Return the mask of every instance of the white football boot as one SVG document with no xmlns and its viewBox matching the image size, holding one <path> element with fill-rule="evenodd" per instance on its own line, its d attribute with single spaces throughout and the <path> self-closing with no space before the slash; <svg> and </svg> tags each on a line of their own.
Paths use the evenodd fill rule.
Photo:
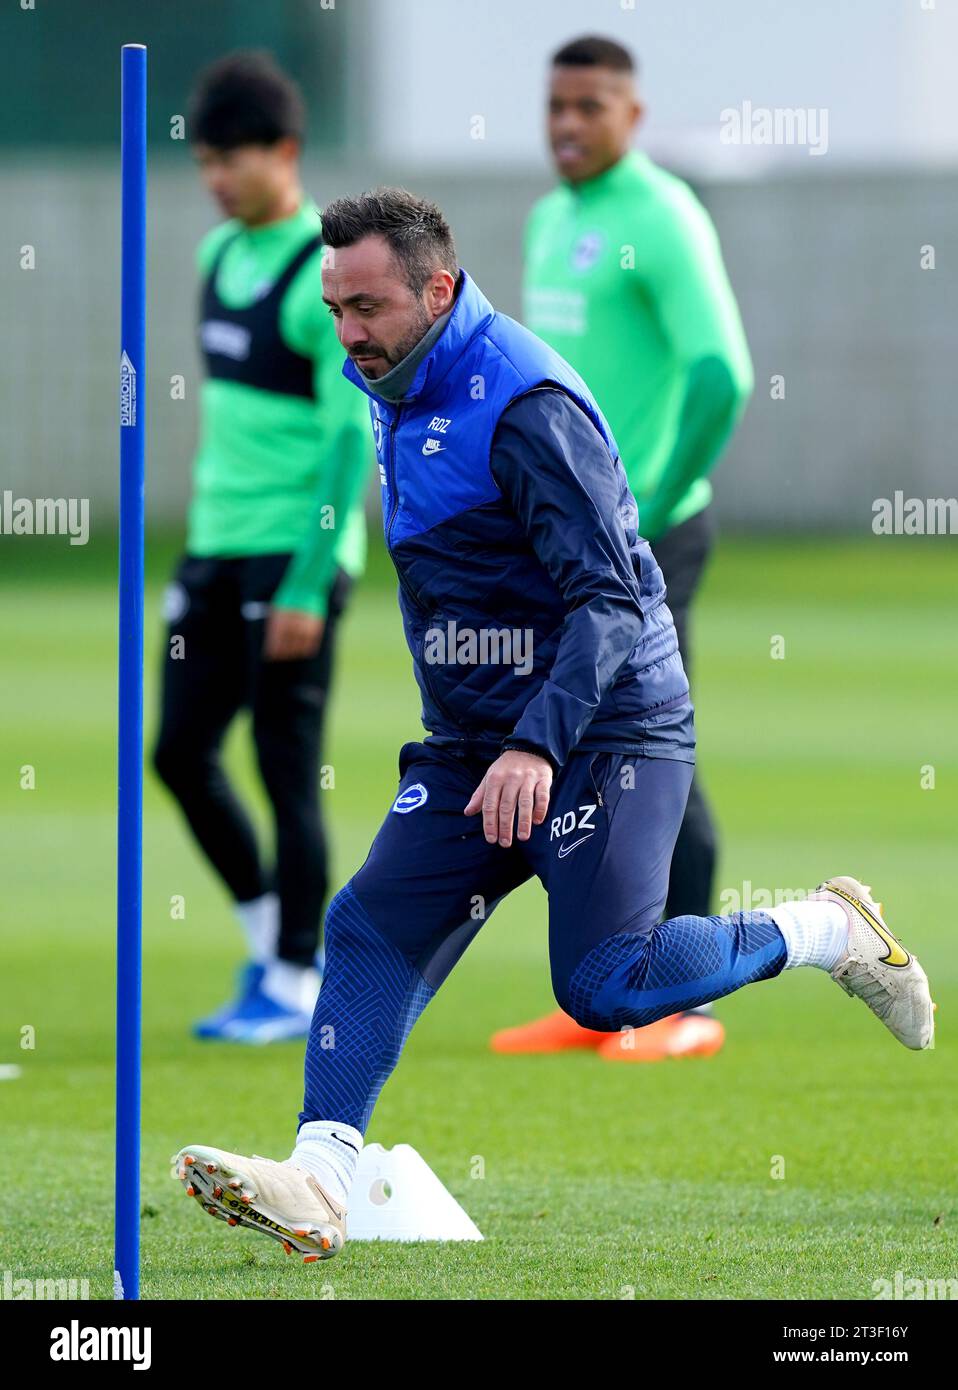
<svg viewBox="0 0 958 1390">
<path fill-rule="evenodd" d="M 206 1146 L 198 1145 L 184 1147 L 172 1160 L 172 1176 L 182 1182 L 188 1195 L 194 1197 L 207 1213 L 234 1226 L 246 1226 L 280 1241 L 288 1255 L 296 1251 L 303 1255 L 305 1263 L 330 1258 L 342 1250 L 346 1236 L 346 1212 L 310 1174 L 288 1161 L 278 1162 L 255 1155 L 248 1157 Z"/>
<path fill-rule="evenodd" d="M 884 921 L 882 905 L 871 898 L 871 889 L 852 877 L 830 878 L 809 895 L 808 901 L 822 900 L 838 903 L 844 909 L 849 925 L 849 952 L 830 973 L 832 977 L 851 997 L 860 997 L 901 1043 L 913 1050 L 929 1049 L 934 1046 L 934 1009 L 926 975 L 916 958 L 908 952 L 891 932 Z"/>
</svg>

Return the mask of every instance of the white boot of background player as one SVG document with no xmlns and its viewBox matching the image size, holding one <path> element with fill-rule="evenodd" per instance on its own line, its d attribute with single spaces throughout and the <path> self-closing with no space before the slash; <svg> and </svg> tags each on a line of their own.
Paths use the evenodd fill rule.
<svg viewBox="0 0 958 1390">
<path fill-rule="evenodd" d="M 243 969 L 236 999 L 196 1025 L 193 1032 L 200 1038 L 259 1044 L 308 1036 L 310 1022 L 321 982 L 320 973 L 314 965 L 304 966 L 281 959 L 276 955 L 280 929 L 280 903 L 276 893 L 267 893 L 254 900 L 237 904 L 235 910 L 246 937 L 251 959 Z"/>
</svg>

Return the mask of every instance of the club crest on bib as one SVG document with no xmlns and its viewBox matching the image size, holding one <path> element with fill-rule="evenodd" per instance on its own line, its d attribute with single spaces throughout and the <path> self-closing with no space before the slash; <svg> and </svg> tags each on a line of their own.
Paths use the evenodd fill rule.
<svg viewBox="0 0 958 1390">
<path fill-rule="evenodd" d="M 172 623 L 176 622 L 185 615 L 189 607 L 189 595 L 184 586 L 176 580 L 166 586 L 163 595 L 163 617 L 167 622 Z"/>
<path fill-rule="evenodd" d="M 425 804 L 428 798 L 428 792 L 425 786 L 419 782 L 407 788 L 398 795 L 391 808 L 393 812 L 400 814 L 408 814 Z"/>
</svg>

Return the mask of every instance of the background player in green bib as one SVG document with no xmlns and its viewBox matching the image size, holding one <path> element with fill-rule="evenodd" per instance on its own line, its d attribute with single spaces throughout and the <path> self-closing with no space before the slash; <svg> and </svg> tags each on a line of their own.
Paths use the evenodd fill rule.
<svg viewBox="0 0 958 1390">
<path fill-rule="evenodd" d="M 752 371 L 746 340 L 711 218 L 688 186 L 631 146 L 643 109 L 635 93 L 633 58 L 620 44 L 594 36 L 566 43 L 553 57 L 549 92 L 548 137 L 561 183 L 535 205 L 527 222 L 524 249 L 524 322 L 572 364 L 589 384 L 611 426 L 639 510 L 641 534 L 651 541 L 664 577 L 687 673 L 690 669 L 688 611 L 712 542 L 710 472 L 752 392 Z M 593 1045 L 609 1060 L 656 1060 L 669 1056 L 707 1055 L 719 1049 L 725 1034 L 719 1021 L 701 1013 L 675 1015 L 634 1033 L 623 1048 L 619 1036 L 587 1032 L 560 1011 L 534 1023 L 498 1033 L 491 1044 L 498 1051 L 549 1051 Z M 717 840 L 708 807 L 696 777 L 673 857 L 665 917 L 710 914 Z"/>
<path fill-rule="evenodd" d="M 316 956 L 327 885 L 327 859 L 319 793 L 322 726 L 332 673 L 336 627 L 352 580 L 361 572 L 366 551 L 362 496 L 371 461 L 367 411 L 341 372 L 342 355 L 321 296 L 321 214 L 302 192 L 297 165 L 306 121 L 299 90 L 265 53 L 238 53 L 203 73 L 191 102 L 190 137 L 206 185 L 229 220 L 212 231 L 200 245 L 200 344 L 206 367 L 186 550 L 168 594 L 161 723 L 154 756 L 156 769 L 176 797 L 202 850 L 227 887 L 247 936 L 250 954 L 237 999 L 195 1026 L 199 1036 L 258 1042 L 307 1035 L 320 979 Z M 275 815 L 275 867 L 265 867 L 250 820 L 227 781 L 218 753 L 228 725 L 243 707 L 250 708 L 258 766 Z"/>
</svg>

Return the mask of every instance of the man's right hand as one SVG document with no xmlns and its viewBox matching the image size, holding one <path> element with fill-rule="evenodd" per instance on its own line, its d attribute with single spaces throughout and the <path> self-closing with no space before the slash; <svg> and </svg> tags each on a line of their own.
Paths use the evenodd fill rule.
<svg viewBox="0 0 958 1390">
<path fill-rule="evenodd" d="M 484 834 L 488 843 L 508 847 L 512 844 L 514 820 L 518 841 L 528 841 L 533 826 L 543 823 L 547 814 L 553 777 L 552 766 L 547 760 L 535 754 L 516 750 L 503 752 L 490 767 L 464 810 L 466 816 L 482 812 Z"/>
</svg>

